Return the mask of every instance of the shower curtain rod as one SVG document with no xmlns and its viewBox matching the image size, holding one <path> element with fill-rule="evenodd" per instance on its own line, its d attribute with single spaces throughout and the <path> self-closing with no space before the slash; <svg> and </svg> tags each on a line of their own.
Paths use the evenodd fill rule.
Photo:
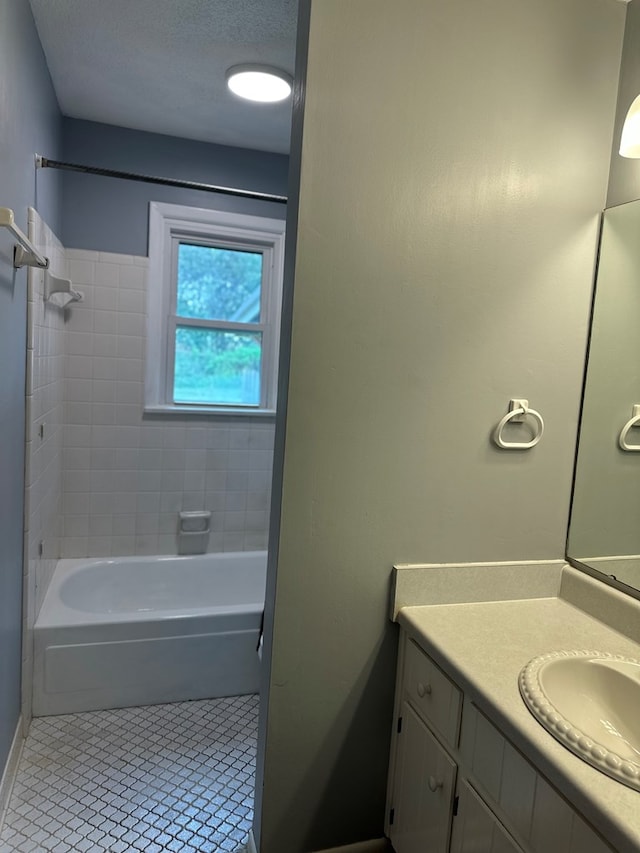
<svg viewBox="0 0 640 853">
<path fill-rule="evenodd" d="M 50 168 L 129 180 L 201 191 L 282 204 L 286 204 L 288 199 L 284 196 L 239 189 L 177 179 L 154 176 L 90 166 L 54 160 L 37 155 L 36 160 L 37 167 Z"/>
</svg>

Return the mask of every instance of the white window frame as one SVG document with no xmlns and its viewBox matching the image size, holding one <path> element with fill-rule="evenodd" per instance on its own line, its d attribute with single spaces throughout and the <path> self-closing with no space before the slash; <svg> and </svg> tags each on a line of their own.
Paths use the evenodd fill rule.
<svg viewBox="0 0 640 853">
<path fill-rule="evenodd" d="M 275 415 L 277 380 L 285 232 L 284 220 L 156 202 L 151 202 L 149 208 L 149 263 L 144 412 L 186 414 Z M 175 317 L 178 243 L 187 241 L 231 249 L 258 251 L 263 254 L 260 323 L 245 324 L 215 322 L 215 328 L 246 326 L 247 331 L 262 332 L 261 400 L 258 406 L 174 403 L 172 399 L 176 326 L 184 324 Z M 197 321 L 195 325 L 206 327 L 208 321 Z"/>
</svg>

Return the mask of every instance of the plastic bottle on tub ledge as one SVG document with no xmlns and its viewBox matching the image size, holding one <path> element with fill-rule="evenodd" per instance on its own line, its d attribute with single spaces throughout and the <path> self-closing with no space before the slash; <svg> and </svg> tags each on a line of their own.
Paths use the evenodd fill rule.
<svg viewBox="0 0 640 853">
<path fill-rule="evenodd" d="M 211 511 L 184 511 L 179 513 L 179 520 L 177 538 L 177 555 L 193 555 L 206 553 L 208 544 L 211 522 Z"/>
</svg>

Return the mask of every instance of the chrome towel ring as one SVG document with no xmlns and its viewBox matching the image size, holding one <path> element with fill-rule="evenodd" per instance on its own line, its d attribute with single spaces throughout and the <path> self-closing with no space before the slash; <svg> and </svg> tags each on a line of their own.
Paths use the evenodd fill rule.
<svg viewBox="0 0 640 853">
<path fill-rule="evenodd" d="M 502 449 L 509 450 L 523 450 L 532 448 L 541 440 L 544 430 L 544 421 L 539 412 L 529 407 L 527 399 L 514 398 L 510 400 L 508 412 L 499 422 L 495 428 L 492 437 L 496 445 Z M 529 417 L 533 420 L 534 428 L 533 438 L 526 442 L 505 441 L 502 435 L 502 431 L 507 423 L 522 423 Z M 638 420 L 640 421 L 640 406 L 639 408 Z"/>
</svg>

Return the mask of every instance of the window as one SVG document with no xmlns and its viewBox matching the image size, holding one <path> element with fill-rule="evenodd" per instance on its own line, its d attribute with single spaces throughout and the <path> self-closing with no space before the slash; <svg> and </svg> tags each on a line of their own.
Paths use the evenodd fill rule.
<svg viewBox="0 0 640 853">
<path fill-rule="evenodd" d="M 275 407 L 285 221 L 151 202 L 149 222 L 149 280 L 145 410 L 154 411 L 225 412 L 235 414 L 274 413 Z"/>
</svg>

